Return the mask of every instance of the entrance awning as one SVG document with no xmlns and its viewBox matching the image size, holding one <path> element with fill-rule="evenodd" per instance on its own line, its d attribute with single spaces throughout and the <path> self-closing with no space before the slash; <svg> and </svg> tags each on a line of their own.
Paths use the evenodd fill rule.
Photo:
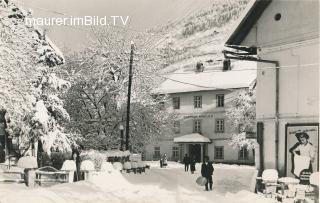
<svg viewBox="0 0 320 203">
<path fill-rule="evenodd" d="M 207 139 L 209 138 L 203 136 L 198 133 L 194 133 L 186 135 L 185 135 L 178 137 L 174 138 L 174 142 L 177 143 L 211 143 L 210 139 Z"/>
</svg>

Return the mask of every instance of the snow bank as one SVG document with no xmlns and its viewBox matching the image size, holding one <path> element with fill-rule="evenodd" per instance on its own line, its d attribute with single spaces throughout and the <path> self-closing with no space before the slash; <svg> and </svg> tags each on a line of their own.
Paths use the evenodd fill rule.
<svg viewBox="0 0 320 203">
<path fill-rule="evenodd" d="M 228 192 L 225 196 L 225 198 L 224 203 L 235 203 L 233 202 L 242 203 L 274 203 L 274 200 L 272 199 L 268 199 L 262 196 L 246 191 L 241 191 L 235 194 L 229 193 Z"/>
<path fill-rule="evenodd" d="M 183 164 L 176 162 L 168 161 L 168 165 L 164 168 L 161 169 L 168 169 L 179 168 L 183 168 L 184 166 Z M 160 168 L 160 161 L 147 161 L 143 162 L 147 165 L 148 165 L 152 168 Z"/>
</svg>

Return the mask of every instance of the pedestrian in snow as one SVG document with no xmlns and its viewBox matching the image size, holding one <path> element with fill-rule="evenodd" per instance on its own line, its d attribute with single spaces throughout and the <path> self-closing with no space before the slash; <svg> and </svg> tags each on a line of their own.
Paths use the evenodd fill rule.
<svg viewBox="0 0 320 203">
<path fill-rule="evenodd" d="M 160 159 L 160 168 L 164 167 L 163 166 L 163 161 L 161 157 Z"/>
<path fill-rule="evenodd" d="M 83 147 L 82 145 L 78 146 L 77 146 L 72 149 L 72 159 L 75 161 L 76 165 L 76 170 L 75 174 L 76 173 L 74 177 L 74 181 L 79 181 L 81 176 L 80 173 L 80 167 L 81 161 L 80 157 Z"/>
<path fill-rule="evenodd" d="M 183 160 L 183 162 L 185 166 L 185 171 L 187 172 L 189 168 L 190 160 L 190 159 L 186 153 Z"/>
<path fill-rule="evenodd" d="M 195 168 L 196 160 L 194 155 L 190 160 L 190 168 L 191 174 L 194 174 L 195 169 L 196 170 Z"/>
<path fill-rule="evenodd" d="M 207 179 L 207 181 L 205 185 L 205 190 L 208 191 L 208 183 L 210 187 L 210 190 L 212 190 L 212 186 L 213 182 L 212 179 L 212 175 L 214 170 L 213 166 L 211 162 L 209 162 L 209 158 L 210 157 L 206 156 L 204 157 L 204 161 L 201 167 L 201 175 Z"/>
<path fill-rule="evenodd" d="M 166 152 L 163 157 L 163 161 L 162 165 L 165 166 L 167 166 L 167 157 Z"/>
</svg>

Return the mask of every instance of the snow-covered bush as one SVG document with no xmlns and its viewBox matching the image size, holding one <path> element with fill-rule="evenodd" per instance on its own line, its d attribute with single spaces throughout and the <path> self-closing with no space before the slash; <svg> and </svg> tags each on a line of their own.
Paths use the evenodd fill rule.
<svg viewBox="0 0 320 203">
<path fill-rule="evenodd" d="M 118 162 L 114 162 L 113 165 L 114 169 L 119 171 L 123 170 L 123 166 L 122 163 Z"/>
<path fill-rule="evenodd" d="M 101 168 L 102 171 L 106 171 L 110 173 L 113 171 L 114 171 L 113 165 L 109 162 L 103 162 Z"/>
<path fill-rule="evenodd" d="M 62 166 L 61 170 L 68 171 L 76 171 L 76 165 L 75 161 L 71 160 L 65 160 Z"/>
<path fill-rule="evenodd" d="M 17 165 L 18 167 L 23 168 L 38 168 L 37 160 L 36 157 L 30 156 L 24 156 L 26 157 L 22 157 L 18 160 Z"/>
<path fill-rule="evenodd" d="M 131 163 L 129 162 L 125 162 L 123 166 L 124 169 L 129 170 L 131 169 Z"/>
<path fill-rule="evenodd" d="M 131 168 L 135 169 L 138 168 L 138 163 L 136 162 L 131 162 Z"/>
<path fill-rule="evenodd" d="M 80 170 L 88 171 L 92 171 L 95 170 L 95 167 L 93 162 L 89 160 L 84 160 L 86 161 L 81 162 Z"/>
<path fill-rule="evenodd" d="M 66 160 L 69 160 L 71 157 L 71 153 L 69 152 L 52 152 L 51 154 L 51 158 L 53 167 L 59 170 L 60 170 Z"/>
<path fill-rule="evenodd" d="M 93 150 L 89 150 L 87 151 L 83 151 L 80 156 L 81 156 L 81 160 L 90 160 L 94 162 L 95 168 L 96 170 L 100 170 L 102 165 L 105 161 L 108 161 L 108 158 L 121 158 L 126 158 L 130 156 L 130 152 L 128 151 L 113 150 L 103 151 Z M 113 162 L 114 159 L 112 159 Z"/>
<path fill-rule="evenodd" d="M 102 163 L 106 161 L 106 156 L 102 153 L 98 151 L 94 150 L 88 150 L 90 151 L 86 151 L 82 152 L 80 156 L 81 156 L 81 160 L 83 161 L 85 160 L 89 160 L 93 162 L 94 163 L 94 167 L 96 170 L 100 170 L 102 165 Z"/>
<path fill-rule="evenodd" d="M 142 168 L 146 166 L 146 164 L 142 161 L 138 161 L 137 164 L 138 168 Z"/>
</svg>

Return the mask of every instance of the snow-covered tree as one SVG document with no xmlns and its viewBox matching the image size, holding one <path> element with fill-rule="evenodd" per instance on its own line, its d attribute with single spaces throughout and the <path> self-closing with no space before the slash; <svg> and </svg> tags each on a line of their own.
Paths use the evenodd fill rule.
<svg viewBox="0 0 320 203">
<path fill-rule="evenodd" d="M 226 114 L 231 125 L 233 127 L 233 131 L 239 133 L 233 133 L 229 144 L 235 148 L 240 148 L 240 149 L 244 147 L 249 150 L 254 148 L 255 141 L 246 138 L 246 134 L 255 132 L 256 116 L 256 104 L 255 89 L 250 89 L 241 91 L 238 95 L 233 101 L 231 105 L 226 109 Z"/>
<path fill-rule="evenodd" d="M 51 147 L 65 148 L 69 148 L 69 135 L 64 133 L 62 123 L 69 120 L 69 115 L 63 107 L 63 102 L 59 97 L 60 93 L 66 90 L 69 86 L 68 82 L 57 77 L 54 72 L 56 71 L 54 67 L 63 63 L 64 59 L 62 55 L 52 42 L 48 39 L 43 31 L 39 28 L 25 24 L 25 18 L 30 17 L 30 13 L 19 8 L 12 3 L 0 0 L 0 111 L 5 112 L 5 117 L 7 125 L 7 133 L 12 137 L 19 137 L 19 145 L 21 156 L 30 148 L 31 144 L 40 138 L 44 141 L 45 150 L 49 152 Z"/>
<path fill-rule="evenodd" d="M 66 108 L 70 114 L 71 118 L 70 129 L 83 135 L 83 144 L 95 148 L 119 148 L 120 144 L 120 132 L 119 128 L 120 124 L 125 125 L 128 82 L 128 76 L 130 52 L 130 39 L 134 39 L 135 44 L 133 68 L 134 76 L 133 74 L 130 126 L 130 144 L 133 151 L 142 151 L 145 144 L 151 142 L 155 137 L 163 135 L 168 128 L 168 125 L 172 125 L 173 115 L 169 113 L 163 106 L 168 101 L 168 97 L 156 97 L 152 96 L 152 91 L 159 83 L 159 77 L 156 76 L 157 71 L 163 67 L 163 57 L 158 54 L 156 50 L 147 50 L 145 41 L 148 36 L 134 35 L 123 30 L 115 28 L 111 30 L 95 30 L 94 33 L 97 40 L 92 42 L 92 45 L 80 53 L 67 56 L 68 62 L 66 63 L 63 75 L 71 81 L 72 85 L 65 99 Z"/>
</svg>

